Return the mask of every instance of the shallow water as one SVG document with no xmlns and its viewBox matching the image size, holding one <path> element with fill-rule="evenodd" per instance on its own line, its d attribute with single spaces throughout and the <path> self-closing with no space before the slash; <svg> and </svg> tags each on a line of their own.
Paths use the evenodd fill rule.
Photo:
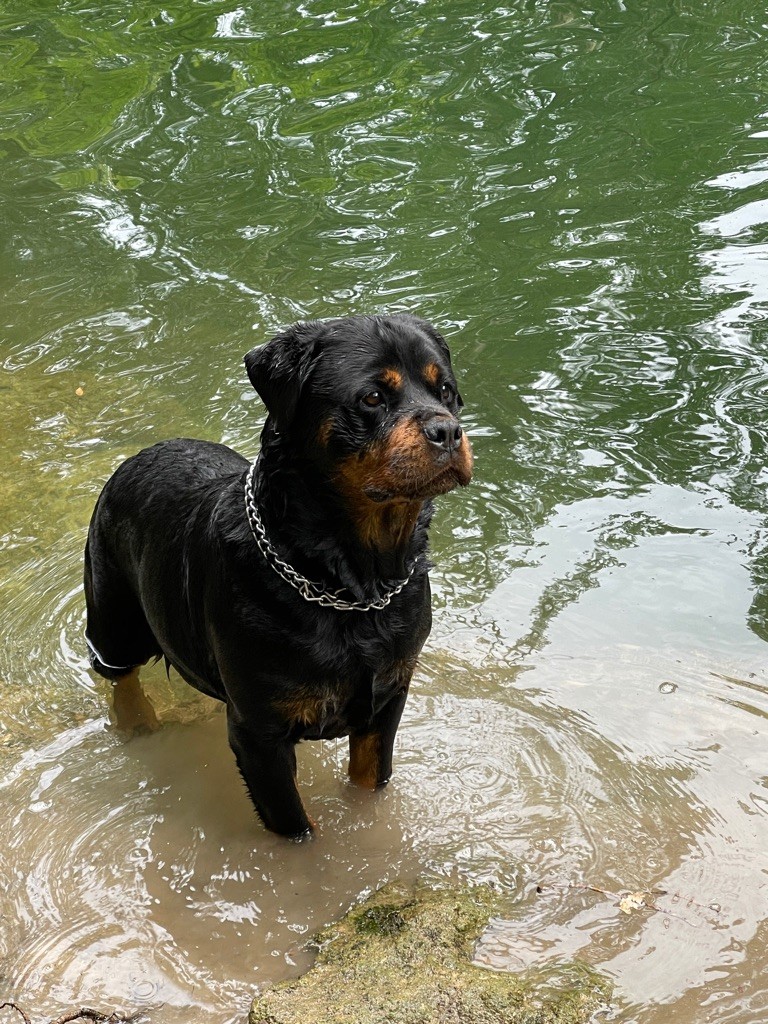
<svg viewBox="0 0 768 1024">
<path fill-rule="evenodd" d="M 458 2 L 273 5 L 266 14 L 212 2 L 34 3 L 0 13 L 1 400 L 5 442 L 0 453 L 0 535 L 3 543 L 0 786 L 6 841 L 0 848 L 0 992 L 42 1017 L 79 1005 L 151 1010 L 156 1023 L 241 1020 L 255 986 L 300 972 L 310 961 L 307 937 L 387 879 L 420 875 L 495 882 L 508 901 L 478 947 L 478 961 L 501 970 L 578 956 L 616 979 L 615 1019 L 630 1024 L 753 1024 L 768 1018 L 768 839 L 765 450 L 768 164 L 764 5 L 639 2 L 472 4 Z M 262 831 L 228 752 L 220 709 L 155 667 L 145 677 L 164 728 L 128 743 L 111 724 L 109 686 L 90 676 L 84 660 L 81 555 L 87 521 L 100 486 L 121 459 L 158 438 L 183 435 L 221 440 L 254 455 L 264 411 L 243 376 L 242 352 L 296 318 L 407 308 L 435 320 L 450 338 L 478 463 L 472 488 L 442 499 L 432 534 L 436 620 L 398 737 L 394 781 L 373 798 L 344 783 L 345 745 L 328 741 L 301 748 L 300 784 L 321 830 L 315 842 L 296 847 Z M 621 909 L 621 897 L 640 891 L 658 909 Z"/>
</svg>

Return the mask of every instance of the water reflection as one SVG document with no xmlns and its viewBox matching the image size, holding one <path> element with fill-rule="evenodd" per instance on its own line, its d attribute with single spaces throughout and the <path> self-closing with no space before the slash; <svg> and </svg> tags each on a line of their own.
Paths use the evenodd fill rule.
<svg viewBox="0 0 768 1024">
<path fill-rule="evenodd" d="M 767 1017 L 763 721 L 768 713 L 765 508 L 765 135 L 755 97 L 762 73 L 764 9 L 743 0 L 723 11 L 646 3 L 587 12 L 568 2 L 491 7 L 310 3 L 254 13 L 216 0 L 193 8 L 174 0 L 161 11 L 71 4 L 54 16 L 40 3 L 0 16 L 3 234 L 2 391 L 6 444 L 0 452 L 0 532 L 9 567 L 0 583 L 5 639 L 1 652 L 0 783 L 9 839 L 0 853 L 0 890 L 11 910 L 0 929 L 1 973 L 18 999 L 42 1014 L 81 1003 L 151 1009 L 157 1022 L 240 1019 L 254 985 L 304 969 L 308 934 L 387 879 L 423 873 L 495 882 L 510 903 L 483 941 L 480 958 L 498 968 L 578 955 L 619 980 L 625 1024 L 749 1024 Z M 450 334 L 478 460 L 474 487 L 441 503 L 433 535 L 437 621 L 399 737 L 394 783 L 374 799 L 345 785 L 343 745 L 309 745 L 301 751 L 302 786 L 322 827 L 316 842 L 295 848 L 264 832 L 255 819 L 226 744 L 221 712 L 157 668 L 146 684 L 162 728 L 127 742 L 109 722 L 109 689 L 88 675 L 83 656 L 80 562 L 86 522 L 100 485 L 123 457 L 163 436 L 209 436 L 254 454 L 262 412 L 241 371 L 241 353 L 293 319 L 386 308 L 417 308 Z M 661 913 L 625 913 L 606 893 L 666 889 Z"/>
<path fill-rule="evenodd" d="M 294 973 L 309 962 L 303 935 L 342 912 L 359 892 L 398 872 L 389 857 L 404 846 L 392 795 L 361 801 L 359 793 L 340 781 L 336 748 L 307 750 L 299 770 L 321 830 L 316 842 L 295 847 L 268 834 L 259 826 L 227 748 L 223 716 L 216 710 L 188 724 L 165 724 L 161 734 L 137 738 L 126 744 L 99 719 L 63 734 L 33 753 L 4 782 L 11 831 L 7 862 L 13 865 L 14 903 L 25 933 L 8 953 L 8 967 L 19 988 L 62 1003 L 100 1000 L 106 1005 L 165 1005 L 165 1019 L 188 1019 L 189 1007 L 238 1017 L 255 982 Z"/>
</svg>

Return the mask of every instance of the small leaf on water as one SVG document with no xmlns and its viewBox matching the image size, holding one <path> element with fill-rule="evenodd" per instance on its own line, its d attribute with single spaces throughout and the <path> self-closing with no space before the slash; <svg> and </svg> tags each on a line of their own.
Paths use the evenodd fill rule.
<svg viewBox="0 0 768 1024">
<path fill-rule="evenodd" d="M 645 906 L 645 898 L 646 894 L 642 891 L 625 895 L 620 901 L 619 906 L 622 912 L 629 915 L 633 911 Z"/>
</svg>

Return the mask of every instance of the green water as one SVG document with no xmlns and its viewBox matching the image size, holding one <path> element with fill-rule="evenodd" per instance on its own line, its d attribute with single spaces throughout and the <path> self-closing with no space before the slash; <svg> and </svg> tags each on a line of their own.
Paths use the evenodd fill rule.
<svg viewBox="0 0 768 1024">
<path fill-rule="evenodd" d="M 478 955 L 501 969 L 572 955 L 597 963 L 618 982 L 617 1020 L 642 1024 L 751 1024 L 768 1016 L 765 720 L 768 715 L 765 412 L 768 389 L 768 17 L 761 3 L 600 1 L 588 9 L 568 2 L 275 3 L 248 8 L 213 2 L 32 3 L 0 11 L 0 381 L 4 442 L 0 456 L 0 535 L 3 544 L 0 757 L 10 843 L 0 855 L 0 992 L 51 1016 L 76 1004 L 156 1006 L 155 1021 L 240 1019 L 252 986 L 300 969 L 303 936 L 389 877 L 428 872 L 496 880 L 513 906 Z M 218 717 L 157 677 L 169 730 L 126 746 L 107 727 L 108 692 L 84 668 L 79 557 L 97 491 L 120 459 L 164 436 L 206 436 L 254 455 L 264 410 L 244 379 L 242 353 L 297 318 L 410 309 L 436 322 L 450 340 L 478 462 L 473 487 L 443 499 L 433 532 L 436 624 L 400 735 L 395 782 L 374 804 L 342 787 L 343 750 L 315 745 L 304 767 L 323 837 L 311 850 L 287 851 L 259 829 L 238 790 L 222 811 L 219 793 L 238 789 Z M 630 892 L 654 886 L 670 891 L 663 913 L 627 914 L 592 889 L 536 898 L 540 881 Z M 188 782 L 208 762 L 220 776 Z"/>
</svg>

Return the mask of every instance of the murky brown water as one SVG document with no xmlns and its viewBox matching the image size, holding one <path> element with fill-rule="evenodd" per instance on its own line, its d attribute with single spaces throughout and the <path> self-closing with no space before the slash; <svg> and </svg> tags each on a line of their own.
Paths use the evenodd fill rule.
<svg viewBox="0 0 768 1024">
<path fill-rule="evenodd" d="M 595 566 L 583 568 L 598 539 L 628 516 L 622 501 L 585 501 L 558 510 L 538 533 L 516 572 L 457 614 L 441 611 L 399 736 L 396 775 L 388 789 L 372 797 L 344 783 L 344 744 L 331 742 L 302 746 L 299 781 L 321 829 L 316 842 L 297 846 L 265 833 L 256 821 L 226 744 L 224 720 L 218 706 L 152 668 L 145 677 L 164 725 L 160 732 L 126 741 L 108 721 L 108 686 L 89 679 L 77 648 L 82 617 L 80 593 L 64 585 L 76 573 L 75 554 L 59 563 L 58 583 L 35 576 L 42 627 L 16 631 L 50 706 L 10 705 L 2 794 L 7 838 L 0 860 L 6 914 L 4 975 L 18 999 L 39 1009 L 84 1004 L 157 1007 L 153 1020 L 240 1019 L 253 986 L 297 973 L 310 962 L 305 939 L 363 895 L 389 879 L 423 874 L 493 882 L 509 895 L 509 917 L 494 922 L 478 951 L 479 962 L 505 969 L 576 956 L 606 969 L 634 1009 L 622 1011 L 621 1020 L 712 1020 L 759 1020 L 766 906 L 764 823 L 768 800 L 763 778 L 765 699 L 762 643 L 744 627 L 750 580 L 735 555 L 733 537 L 756 525 L 721 499 L 660 486 L 631 507 L 632 520 L 663 515 L 668 527 L 623 550 L 594 582 Z M 656 888 L 658 912 L 621 912 L 618 893 Z M 41 664 L 47 657 L 62 691 L 56 696 Z M 450 565 L 436 575 L 448 587 Z"/>
<path fill-rule="evenodd" d="M 768 842 L 765 408 L 768 391 L 765 10 L 761 4 L 601 3 L 588 11 L 568 2 L 512 5 L 352 3 L 336 10 L 317 2 L 258 13 L 211 2 L 46 5 L 0 13 L 0 273 L 6 297 L 0 311 L 0 538 L 3 550 L 0 747 L 0 998 L 13 997 L 40 1019 L 78 1005 L 151 1010 L 156 1024 L 241 1020 L 255 987 L 305 969 L 309 934 L 390 878 L 423 876 L 494 882 L 508 903 L 479 946 L 478 961 L 500 970 L 576 957 L 597 965 L 617 982 L 616 1020 L 629 1024 L 759 1024 L 768 1019 Z M 101 485 L 121 459 L 159 438 L 186 435 L 226 441 L 252 456 L 263 414 L 241 371 L 241 353 L 296 317 L 410 308 L 437 321 L 450 336 L 478 461 L 473 487 L 443 499 L 433 532 L 435 624 L 398 737 L 393 783 L 374 797 L 346 785 L 344 744 L 308 744 L 300 751 L 301 788 L 321 829 L 315 842 L 295 847 L 259 827 L 227 747 L 221 710 L 157 668 L 145 674 L 163 728 L 128 742 L 110 722 L 110 687 L 89 675 L 84 658 L 81 556 L 88 517 Z M 637 909 L 622 896 L 653 892 L 654 909 Z"/>
</svg>

